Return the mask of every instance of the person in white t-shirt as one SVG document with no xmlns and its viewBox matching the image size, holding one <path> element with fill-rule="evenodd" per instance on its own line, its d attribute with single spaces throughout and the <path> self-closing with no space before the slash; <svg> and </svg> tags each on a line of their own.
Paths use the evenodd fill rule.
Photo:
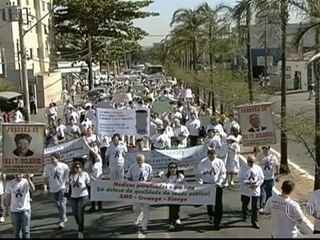
<svg viewBox="0 0 320 240">
<path fill-rule="evenodd" d="M 320 190 L 315 190 L 311 195 L 307 204 L 307 208 L 309 213 L 314 219 L 314 234 L 320 234 Z"/>
<path fill-rule="evenodd" d="M 68 126 L 68 135 L 70 135 L 73 139 L 75 138 L 79 138 L 81 135 L 81 131 L 78 125 L 77 125 L 75 120 L 71 119 L 71 124 L 72 125 Z"/>
<path fill-rule="evenodd" d="M 157 128 L 158 133 L 155 135 L 151 137 L 152 148 L 153 147 L 155 149 L 161 149 L 159 150 L 167 149 L 171 148 L 171 139 L 165 134 L 165 130 L 162 126 L 158 126 L 158 130 Z"/>
<path fill-rule="evenodd" d="M 233 182 L 234 175 L 238 174 L 240 167 L 239 158 L 240 160 L 240 145 L 237 141 L 236 137 L 232 135 L 229 135 L 227 139 L 228 147 L 226 159 L 227 179 L 227 183 L 226 181 L 225 187 L 234 185 L 234 180 Z"/>
<path fill-rule="evenodd" d="M 191 112 L 191 118 L 188 122 L 187 120 L 186 126 L 188 129 L 190 133 L 189 137 L 190 141 L 190 146 L 196 146 L 198 143 L 199 133 L 201 125 L 201 123 L 197 116 L 197 113 L 195 112 Z"/>
<path fill-rule="evenodd" d="M 78 238 L 83 238 L 84 222 L 84 207 L 88 201 L 88 199 L 89 191 L 88 191 L 90 184 L 90 178 L 88 173 L 82 170 L 82 165 L 80 161 L 74 161 L 71 170 L 69 180 L 71 195 L 70 201 L 71 201 L 72 212 L 75 218 L 76 222 L 78 226 Z"/>
<path fill-rule="evenodd" d="M 17 109 L 14 114 L 14 122 L 17 123 L 24 122 L 25 120 L 24 121 L 24 117 L 23 115 L 19 109 Z"/>
<path fill-rule="evenodd" d="M 58 140 L 61 141 L 65 140 L 66 130 L 67 132 L 67 127 L 63 124 L 62 119 L 58 119 L 57 122 L 57 128 L 56 126 L 57 136 Z"/>
<path fill-rule="evenodd" d="M 248 205 L 251 199 L 251 207 L 252 211 L 251 220 L 252 226 L 257 229 L 260 229 L 260 227 L 257 222 L 258 222 L 258 201 L 261 194 L 261 185 L 263 184 L 264 178 L 263 171 L 261 167 L 255 163 L 257 159 L 252 155 L 247 156 L 247 164 L 246 164 L 240 168 L 239 176 L 242 207 L 243 220 L 246 221 L 247 217 Z"/>
<path fill-rule="evenodd" d="M 4 223 L 5 221 L 5 215 L 6 211 L 5 213 L 4 199 L 5 183 L 6 175 L 4 173 L 0 172 L 0 223 Z"/>
<path fill-rule="evenodd" d="M 179 119 L 175 119 L 174 122 L 174 127 L 173 132 L 174 130 L 174 136 L 175 142 L 178 148 L 186 148 L 187 146 L 187 141 L 189 134 L 190 134 L 188 129 L 186 126 L 182 125 L 181 124 Z"/>
<path fill-rule="evenodd" d="M 261 213 L 266 202 L 272 195 L 272 191 L 274 184 L 278 179 L 280 167 L 280 164 L 278 159 L 270 150 L 270 146 L 262 146 L 262 156 L 258 157 L 259 161 L 259 165 L 260 165 L 263 171 L 264 175 L 264 182 L 262 186 L 261 187 L 262 193 L 261 191 L 260 206 L 260 211 Z"/>
<path fill-rule="evenodd" d="M 51 157 L 51 163 L 45 166 L 44 175 L 46 178 L 47 185 L 49 186 L 49 192 L 52 193 L 58 210 L 59 222 L 59 227 L 60 229 L 64 228 L 64 223 L 67 222 L 67 210 L 66 203 L 67 205 L 67 200 L 65 196 L 66 188 L 70 170 L 67 164 L 60 162 L 60 154 L 54 153 Z"/>
<path fill-rule="evenodd" d="M 128 181 L 143 182 L 147 182 L 151 181 L 152 177 L 152 168 L 150 164 L 145 163 L 145 156 L 142 154 L 137 154 L 136 159 L 137 163 L 132 165 L 129 169 L 127 175 L 127 177 Z M 136 203 L 135 205 L 135 209 L 137 216 L 137 218 L 135 223 L 138 227 L 142 221 L 142 232 L 146 231 L 149 219 L 149 204 L 145 203 Z"/>
<path fill-rule="evenodd" d="M 92 183 L 92 181 L 94 181 L 98 180 L 102 177 L 103 171 L 102 164 L 102 160 L 101 156 L 99 152 L 99 148 L 95 147 L 89 149 L 89 161 L 91 164 L 89 175 Z M 100 201 L 91 201 L 91 207 L 88 212 L 92 212 L 96 211 L 96 203 L 98 206 L 98 210 L 101 210 L 102 208 L 102 202 Z M 90 197 L 90 192 L 89 195 Z"/>
<path fill-rule="evenodd" d="M 9 208 L 10 205 L 11 219 L 12 223 L 14 227 L 15 234 L 15 238 L 19 239 L 21 238 L 30 239 L 31 211 L 31 204 L 30 191 L 34 191 L 34 186 L 31 180 L 29 174 L 25 179 L 22 173 L 16 175 L 14 179 L 8 182 L 7 182 L 5 190 L 6 196 L 6 204 Z"/>
<path fill-rule="evenodd" d="M 288 180 L 284 181 L 281 188 L 282 192 L 280 195 L 275 195 L 269 198 L 264 209 L 264 214 L 271 214 L 272 232 L 272 238 L 298 238 L 298 231 L 297 226 L 298 224 L 303 232 L 307 233 L 308 229 L 305 215 L 303 213 L 301 208 L 298 203 L 290 198 L 291 193 L 294 191 L 295 186 L 294 182 Z"/>
<path fill-rule="evenodd" d="M 126 154 L 128 150 L 126 145 L 120 142 L 121 140 L 120 135 L 118 134 L 114 134 L 112 138 L 112 142 L 107 150 L 105 155 L 106 159 L 109 163 L 110 173 L 110 179 L 113 180 L 123 180 L 124 178 L 124 168 L 125 164 Z"/>
</svg>

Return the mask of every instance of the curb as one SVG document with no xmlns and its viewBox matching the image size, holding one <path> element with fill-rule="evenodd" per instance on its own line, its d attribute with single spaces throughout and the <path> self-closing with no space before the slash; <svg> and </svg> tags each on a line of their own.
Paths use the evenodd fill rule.
<svg viewBox="0 0 320 240">
<path fill-rule="evenodd" d="M 310 231 L 309 235 L 310 234 L 312 234 L 314 229 L 314 226 L 309 219 L 306 219 L 307 227 L 308 227 L 308 231 Z M 277 194 L 277 195 L 281 194 L 279 190 L 275 187 L 273 187 L 273 194 Z M 298 166 L 299 169 L 296 170 L 300 171 L 301 171 L 301 170 L 308 174 L 305 170 L 301 169 L 298 165 L 294 164 L 293 166 L 291 161 L 289 161 L 289 165 L 290 163 L 295 169 L 295 166 Z M 245 163 L 247 162 L 245 157 L 242 155 L 240 155 L 240 161 L 243 161 L 241 162 Z M 279 155 L 281 155 L 273 149 L 270 150 L 273 152 L 278 156 Z"/>
</svg>

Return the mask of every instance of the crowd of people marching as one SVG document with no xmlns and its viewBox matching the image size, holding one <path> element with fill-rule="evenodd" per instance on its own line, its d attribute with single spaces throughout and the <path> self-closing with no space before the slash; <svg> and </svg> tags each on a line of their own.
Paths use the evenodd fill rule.
<svg viewBox="0 0 320 240">
<path fill-rule="evenodd" d="M 61 161 L 61 155 L 57 153 L 51 155 L 51 163 L 45 166 L 44 175 L 47 184 L 44 190 L 50 192 L 57 208 L 58 227 L 62 230 L 67 222 L 67 201 L 71 203 L 72 213 L 78 225 L 78 237 L 83 239 L 85 209 L 90 198 L 90 184 L 97 179 L 107 176 L 111 180 L 123 180 L 148 182 L 160 177 L 160 181 L 171 183 L 184 183 L 184 172 L 179 169 L 179 162 L 173 162 L 169 163 L 167 172 L 161 172 L 156 175 L 142 152 L 155 149 L 181 149 L 205 144 L 207 148 L 207 157 L 199 160 L 198 166 L 193 170 L 197 180 L 200 184 L 211 184 L 216 187 L 215 205 L 207 205 L 207 212 L 209 220 L 215 230 L 220 230 L 223 214 L 223 204 L 228 199 L 223 199 L 223 192 L 229 188 L 235 188 L 235 182 L 240 185 L 240 193 L 239 198 L 242 204 L 242 217 L 245 222 L 248 215 L 248 206 L 251 200 L 251 223 L 254 228 L 259 229 L 258 219 L 259 214 L 271 214 L 272 232 L 272 237 L 297 237 L 297 225 L 305 223 L 305 217 L 299 205 L 289 197 L 294 189 L 294 183 L 290 181 L 283 182 L 281 195 L 272 196 L 272 189 L 279 176 L 279 162 L 277 158 L 270 150 L 270 146 L 263 146 L 253 155 L 249 155 L 246 162 L 241 165 L 240 158 L 241 130 L 236 116 L 232 113 L 227 114 L 209 113 L 205 105 L 197 106 L 192 98 L 186 98 L 185 94 L 188 90 L 179 85 L 163 85 L 161 81 L 151 86 L 145 81 L 143 97 L 135 95 L 134 88 L 128 84 L 126 91 L 129 100 L 125 103 L 119 104 L 114 104 L 113 108 L 124 109 L 132 109 L 143 106 L 152 109 L 153 102 L 159 97 L 165 97 L 171 100 L 172 108 L 165 112 L 152 112 L 150 124 L 150 138 L 141 138 L 116 134 L 112 136 L 97 136 L 96 129 L 96 101 L 87 101 L 76 105 L 74 89 L 70 89 L 70 95 L 65 90 L 63 116 L 59 116 L 56 103 L 51 103 L 46 112 L 48 123 L 46 133 L 45 147 L 48 147 L 82 137 L 89 150 L 89 154 L 80 158 L 75 158 L 71 166 Z M 31 175 L 18 174 L 14 176 L 6 176 L 2 173 L 0 183 L 0 222 L 4 224 L 7 213 L 11 213 L 11 221 L 14 227 L 16 238 L 30 238 L 31 206 L 32 193 L 35 189 Z M 133 205 L 136 216 L 135 223 L 143 233 L 148 229 L 150 206 L 145 203 L 138 203 Z M 183 205 L 170 205 L 168 225 L 169 231 L 174 231 L 178 225 L 183 225 L 178 214 Z M 312 216 L 319 220 L 320 214 L 320 193 L 315 193 L 308 205 Z M 125 169 L 128 151 L 137 151 L 136 163 Z M 90 213 L 103 209 L 103 202 L 91 201 Z M 211 115 L 209 124 L 202 121 L 202 116 L 207 116 Z M 320 221 L 316 220 L 315 232 L 320 231 Z M 19 116 L 19 121 L 23 121 L 23 117 Z"/>
</svg>

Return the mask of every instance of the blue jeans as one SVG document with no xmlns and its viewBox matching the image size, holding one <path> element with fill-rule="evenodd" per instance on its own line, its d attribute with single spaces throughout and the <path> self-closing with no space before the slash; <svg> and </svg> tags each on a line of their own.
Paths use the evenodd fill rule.
<svg viewBox="0 0 320 240">
<path fill-rule="evenodd" d="M 84 228 L 84 209 L 86 205 L 88 202 L 88 196 L 84 196 L 86 197 L 72 198 L 70 199 L 71 201 L 72 212 L 78 226 L 78 230 L 79 232 L 83 232 Z"/>
<path fill-rule="evenodd" d="M 60 190 L 59 192 L 53 193 L 55 202 L 58 209 L 59 215 L 59 220 L 60 222 L 64 222 L 66 218 L 67 206 L 66 208 L 67 200 L 64 196 L 64 194 L 65 190 Z"/>
<path fill-rule="evenodd" d="M 264 180 L 263 184 L 261 186 L 261 191 L 260 204 L 260 208 L 263 208 L 267 201 L 272 195 L 272 191 L 274 184 L 274 179 L 270 179 L 268 180 Z"/>
<path fill-rule="evenodd" d="M 29 239 L 30 237 L 30 233 L 31 215 L 31 210 L 25 210 L 23 211 L 15 212 L 11 212 L 11 217 L 12 223 L 14 227 L 15 234 L 15 238 L 21 238 L 20 236 L 22 232 L 22 238 L 26 238 Z"/>
</svg>

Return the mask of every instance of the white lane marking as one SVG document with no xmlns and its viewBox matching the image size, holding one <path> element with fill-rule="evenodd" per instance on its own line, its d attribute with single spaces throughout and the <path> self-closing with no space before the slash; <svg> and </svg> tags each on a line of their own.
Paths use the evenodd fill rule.
<svg viewBox="0 0 320 240">
<path fill-rule="evenodd" d="M 310 220 L 308 219 L 306 219 L 306 223 L 308 228 L 309 228 L 310 232 L 313 233 L 314 227 L 314 226 Z M 280 193 L 280 191 L 275 187 L 273 187 L 273 192 L 277 194 L 278 196 Z M 245 163 L 247 162 L 246 158 L 242 155 L 240 155 L 240 160 L 244 162 Z"/>
</svg>

